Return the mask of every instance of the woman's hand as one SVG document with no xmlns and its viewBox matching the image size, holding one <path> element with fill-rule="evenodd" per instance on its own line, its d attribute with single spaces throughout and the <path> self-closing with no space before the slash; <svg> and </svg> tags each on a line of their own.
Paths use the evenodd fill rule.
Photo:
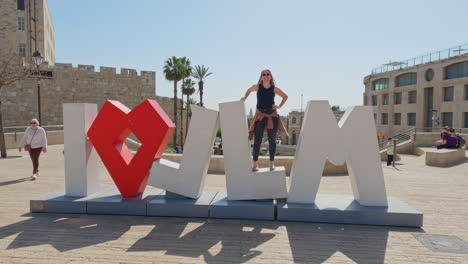
<svg viewBox="0 0 468 264">
<path fill-rule="evenodd" d="M 43 153 L 46 153 L 47 152 L 47 148 L 45 147 L 42 149 Z"/>
<path fill-rule="evenodd" d="M 244 97 L 243 97 L 239 100 L 244 101 L 247 99 Z"/>
<path fill-rule="evenodd" d="M 276 110 L 281 108 L 275 104 L 271 107 L 275 110 Z"/>
</svg>

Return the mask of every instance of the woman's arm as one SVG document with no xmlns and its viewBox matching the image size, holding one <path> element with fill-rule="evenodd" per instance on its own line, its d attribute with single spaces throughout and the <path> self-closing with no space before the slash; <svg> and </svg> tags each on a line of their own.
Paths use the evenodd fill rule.
<svg viewBox="0 0 468 264">
<path fill-rule="evenodd" d="M 47 135 L 44 129 L 42 128 L 41 127 L 42 133 L 41 143 L 43 148 L 42 150 L 45 154 L 47 151 Z"/>
<path fill-rule="evenodd" d="M 245 96 L 240 99 L 243 101 L 245 101 L 248 97 L 251 92 L 257 92 L 258 90 L 258 85 L 254 85 L 252 86 L 246 91 Z"/>
<path fill-rule="evenodd" d="M 274 92 L 276 94 L 280 96 L 281 98 L 282 96 L 282 101 L 279 106 L 275 105 L 273 105 L 273 109 L 278 109 L 282 107 L 285 103 L 287 101 L 288 97 L 282 90 L 277 87 L 275 87 Z"/>
<path fill-rule="evenodd" d="M 27 136 L 27 132 L 28 128 L 27 127 L 22 138 L 20 141 L 18 148 L 18 149 L 20 153 L 22 149 L 26 144 Z"/>
</svg>

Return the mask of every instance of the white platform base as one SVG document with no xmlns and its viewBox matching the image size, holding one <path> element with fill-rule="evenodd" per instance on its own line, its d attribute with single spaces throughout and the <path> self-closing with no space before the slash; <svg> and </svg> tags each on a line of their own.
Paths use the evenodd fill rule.
<svg viewBox="0 0 468 264">
<path fill-rule="evenodd" d="M 347 195 L 336 195 L 318 194 L 316 198 L 315 204 L 287 203 L 283 200 L 277 202 L 277 220 L 309 222 L 336 223 L 345 224 L 377 225 L 415 227 L 422 227 L 423 221 L 423 214 L 395 197 L 388 197 L 388 207 L 363 206 L 354 200 L 353 196 Z"/>
</svg>

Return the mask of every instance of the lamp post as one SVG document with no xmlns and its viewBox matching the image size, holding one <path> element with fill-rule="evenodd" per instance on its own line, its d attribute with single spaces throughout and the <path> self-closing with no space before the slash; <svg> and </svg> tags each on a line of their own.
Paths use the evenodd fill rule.
<svg viewBox="0 0 468 264">
<path fill-rule="evenodd" d="M 36 50 L 33 54 L 33 57 L 32 55 L 33 60 L 36 65 L 37 75 L 38 73 L 37 80 L 37 85 L 38 103 L 38 118 L 39 124 L 42 124 L 41 119 L 41 113 L 40 94 L 40 73 L 39 68 L 40 66 L 43 62 L 43 58 L 40 53 L 40 52 Z"/>
</svg>

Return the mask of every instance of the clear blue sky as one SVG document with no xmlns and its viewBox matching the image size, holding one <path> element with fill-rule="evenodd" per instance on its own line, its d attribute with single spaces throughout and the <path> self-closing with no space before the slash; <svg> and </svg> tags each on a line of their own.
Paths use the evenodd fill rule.
<svg viewBox="0 0 468 264">
<path fill-rule="evenodd" d="M 304 104 L 307 100 L 326 99 L 333 105 L 349 106 L 362 104 L 363 77 L 369 74 L 372 68 L 387 62 L 406 59 L 418 55 L 468 42 L 468 1 L 320 1 L 263 1 L 258 0 L 210 1 L 165 1 L 77 0 L 73 1 L 47 0 L 55 28 L 56 61 L 66 63 L 133 68 L 156 71 L 156 93 L 162 96 L 173 96 L 173 84 L 165 79 L 162 73 L 164 62 L 170 56 L 186 56 L 195 64 L 205 64 L 214 73 L 206 79 L 204 100 L 209 108 L 218 109 L 218 102 L 239 100 L 247 88 L 256 82 L 262 69 L 267 68 L 271 69 L 279 87 L 289 95 L 289 100 L 279 114 L 284 115 L 292 109 L 300 108 L 301 92 L 304 96 Z M 247 100 L 248 108 L 255 106 L 255 94 Z"/>
</svg>

